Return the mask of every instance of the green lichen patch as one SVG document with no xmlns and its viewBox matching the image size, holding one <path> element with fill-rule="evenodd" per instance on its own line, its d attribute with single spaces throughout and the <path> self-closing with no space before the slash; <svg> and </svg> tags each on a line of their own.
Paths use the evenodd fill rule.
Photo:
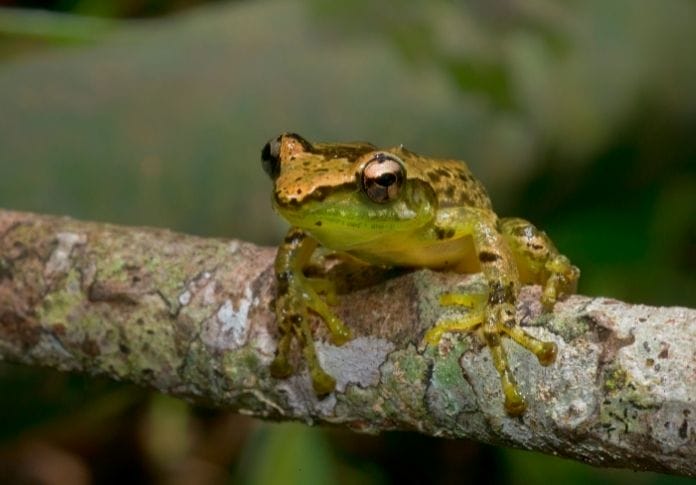
<svg viewBox="0 0 696 485">
<path fill-rule="evenodd" d="M 477 406 L 472 387 L 465 379 L 460 363 L 460 357 L 470 348 L 469 339 L 459 339 L 452 343 L 447 336 L 448 342 L 442 342 L 447 351 L 442 355 L 437 349 L 431 348 L 426 352 L 434 357 L 433 366 L 429 386 L 427 392 L 427 403 L 432 415 L 443 429 L 452 429 L 457 423 L 457 417 L 463 412 L 475 411 Z"/>
<path fill-rule="evenodd" d="M 428 410 L 422 397 L 425 393 L 431 364 L 430 360 L 417 353 L 415 346 L 410 346 L 404 350 L 393 352 L 381 368 L 381 382 L 380 397 L 382 414 L 395 422 L 401 423 L 402 426 L 420 430 L 428 420 Z"/>
<path fill-rule="evenodd" d="M 628 381 L 628 374 L 625 369 L 618 366 L 608 366 L 604 368 L 603 377 L 603 388 L 608 393 L 614 393 L 625 388 Z"/>
<path fill-rule="evenodd" d="M 225 379 L 230 387 L 239 389 L 242 388 L 258 388 L 260 380 L 270 377 L 268 364 L 261 361 L 257 352 L 253 348 L 245 347 L 237 351 L 225 352 L 222 358 L 222 367 Z"/>
<path fill-rule="evenodd" d="M 606 366 L 603 372 L 603 380 L 602 385 L 606 393 L 605 399 L 601 402 L 598 424 L 607 435 L 618 440 L 618 434 L 625 434 L 629 436 L 645 436 L 650 434 L 650 416 L 653 410 L 660 408 L 662 404 L 647 387 L 636 382 L 627 370 L 617 365 Z"/>
</svg>

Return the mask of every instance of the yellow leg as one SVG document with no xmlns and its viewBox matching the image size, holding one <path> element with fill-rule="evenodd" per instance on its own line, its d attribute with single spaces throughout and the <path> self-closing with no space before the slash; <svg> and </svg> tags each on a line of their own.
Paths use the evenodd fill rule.
<svg viewBox="0 0 696 485">
<path fill-rule="evenodd" d="M 327 303 L 331 305 L 337 304 L 338 300 L 336 294 L 336 287 L 334 282 L 328 278 L 316 277 L 305 277 L 305 281 L 310 285 L 315 292 L 322 295 Z"/>
<path fill-rule="evenodd" d="M 500 341 L 499 334 L 494 332 L 491 338 L 486 338 L 491 354 L 494 365 L 500 376 L 502 389 L 504 397 L 504 406 L 507 413 L 513 416 L 521 415 L 526 410 L 526 404 L 524 399 L 519 392 L 511 370 L 509 368 L 506 355 Z"/>
<path fill-rule="evenodd" d="M 280 337 L 276 355 L 270 366 L 271 375 L 277 378 L 288 378 L 294 371 L 293 367 L 289 362 L 288 357 L 290 352 L 290 348 L 292 336 L 289 332 Z"/>
<path fill-rule="evenodd" d="M 277 285 L 277 293 L 275 303 L 276 319 L 280 335 L 276 355 L 270 367 L 271 375 L 278 378 L 286 378 L 294 372 L 290 359 L 291 346 L 293 339 L 299 343 L 306 361 L 315 392 L 321 397 L 329 393 L 335 388 L 335 380 L 322 369 L 318 359 L 308 318 L 310 311 L 320 316 L 328 327 L 333 342 L 340 346 L 351 338 L 351 332 L 330 309 L 318 292 L 324 292 L 329 301 L 335 300 L 335 292 L 332 282 L 322 278 L 308 278 L 304 276 L 303 270 L 317 246 L 317 242 L 301 230 L 293 228 L 288 233 L 276 256 L 275 266 Z"/>
<path fill-rule="evenodd" d="M 351 332 L 336 315 L 332 312 L 328 306 L 314 291 L 310 291 L 306 288 L 302 295 L 306 305 L 313 311 L 322 317 L 331 334 L 332 340 L 336 345 L 341 345 L 352 338 Z"/>
<path fill-rule="evenodd" d="M 303 346 L 303 353 L 308 365 L 313 386 L 316 394 L 321 397 L 326 395 L 333 391 L 336 383 L 334 378 L 329 375 L 322 369 L 317 356 L 312 332 L 306 319 L 302 321 L 300 328 L 299 336 Z"/>
<path fill-rule="evenodd" d="M 461 306 L 473 308 L 482 308 L 485 304 L 488 295 L 484 293 L 446 293 L 441 295 L 439 300 L 441 305 L 446 306 Z"/>
<path fill-rule="evenodd" d="M 541 365 L 548 366 L 554 362 L 557 354 L 557 345 L 553 342 L 542 341 L 532 336 L 517 326 L 509 327 L 503 326 L 501 330 L 517 343 L 530 351 L 534 353 Z"/>
<path fill-rule="evenodd" d="M 469 332 L 481 324 L 483 320 L 483 314 L 479 312 L 460 318 L 441 321 L 433 327 L 429 329 L 424 338 L 427 344 L 433 345 L 437 345 L 444 333 L 456 332 L 461 333 Z"/>
</svg>

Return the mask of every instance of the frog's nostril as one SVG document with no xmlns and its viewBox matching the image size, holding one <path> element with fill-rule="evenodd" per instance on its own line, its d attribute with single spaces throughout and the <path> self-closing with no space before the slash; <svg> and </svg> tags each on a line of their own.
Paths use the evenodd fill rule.
<svg viewBox="0 0 696 485">
<path fill-rule="evenodd" d="M 280 155 L 281 137 L 278 137 L 267 142 L 264 146 L 261 153 L 262 165 L 264 170 L 274 181 L 278 176 L 280 172 L 280 161 L 279 157 Z"/>
</svg>

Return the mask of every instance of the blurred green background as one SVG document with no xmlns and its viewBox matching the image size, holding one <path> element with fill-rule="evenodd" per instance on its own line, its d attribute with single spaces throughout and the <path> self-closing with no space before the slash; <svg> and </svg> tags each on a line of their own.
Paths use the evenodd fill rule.
<svg viewBox="0 0 696 485">
<path fill-rule="evenodd" d="M 258 151 L 268 139 L 287 129 L 321 141 L 367 140 L 382 146 L 401 144 L 424 154 L 465 159 L 488 187 L 499 215 L 521 215 L 543 228 L 582 271 L 580 292 L 655 305 L 696 306 L 696 3 L 689 1 L 612 0 L 336 1 L 326 0 L 203 2 L 192 0 L 0 0 L 0 207 L 136 225 L 160 226 L 207 236 L 235 237 L 263 244 L 277 244 L 285 228 L 269 207 L 270 183 L 261 170 Z M 380 484 L 413 481 L 440 483 L 582 483 L 591 480 L 620 484 L 687 483 L 686 479 L 647 473 L 599 469 L 543 455 L 402 433 L 374 437 L 288 424 L 274 425 L 227 413 L 201 409 L 124 384 L 3 364 L 0 368 L 0 481 L 4 483 L 343 483 Z"/>
</svg>

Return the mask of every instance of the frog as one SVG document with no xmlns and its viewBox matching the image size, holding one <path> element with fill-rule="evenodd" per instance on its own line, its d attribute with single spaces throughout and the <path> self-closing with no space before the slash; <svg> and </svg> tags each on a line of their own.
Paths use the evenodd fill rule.
<svg viewBox="0 0 696 485">
<path fill-rule="evenodd" d="M 336 298 L 330 280 L 305 274 L 314 253 L 321 249 L 353 258 L 368 265 L 483 274 L 488 289 L 481 295 L 453 292 L 441 294 L 438 302 L 443 306 L 463 306 L 467 310 L 460 316 L 438 321 L 422 336 L 425 345 L 437 346 L 445 334 L 476 332 L 487 346 L 500 379 L 505 411 L 512 416 L 520 416 L 528 406 L 511 371 L 502 339 L 508 338 L 534 354 L 543 367 L 555 362 L 558 350 L 555 342 L 538 339 L 522 328 L 516 318 L 516 306 L 522 285 L 533 284 L 542 286 L 540 300 L 544 311 L 551 311 L 556 302 L 575 292 L 580 272 L 555 246 L 547 234 L 522 218 L 500 217 L 495 213 L 487 191 L 463 161 L 422 156 L 409 150 L 402 145 L 383 149 L 366 142 L 327 143 L 311 142 L 295 133 L 286 132 L 268 141 L 261 150 L 262 167 L 273 182 L 272 203 L 274 210 L 291 225 L 278 251 L 274 263 L 276 284 L 275 315 L 279 333 L 277 349 L 270 366 L 270 374 L 275 378 L 287 378 L 296 372 L 292 357 L 293 341 L 297 342 L 305 359 L 314 391 L 320 399 L 335 390 L 336 380 L 323 369 L 318 358 L 309 314 L 317 315 L 326 324 L 332 344 L 342 345 L 352 338 L 350 328 L 330 309 Z"/>
</svg>

